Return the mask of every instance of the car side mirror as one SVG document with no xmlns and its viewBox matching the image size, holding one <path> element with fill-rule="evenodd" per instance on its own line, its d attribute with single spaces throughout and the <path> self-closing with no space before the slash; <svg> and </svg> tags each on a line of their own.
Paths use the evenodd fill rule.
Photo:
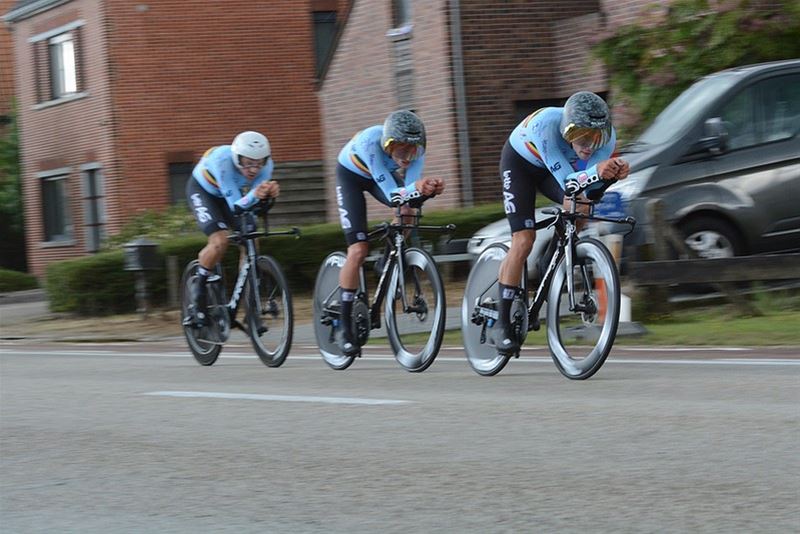
<svg viewBox="0 0 800 534">
<path fill-rule="evenodd" d="M 718 155 L 723 153 L 727 150 L 728 144 L 728 130 L 720 117 L 714 117 L 706 120 L 704 126 L 704 132 L 705 136 L 700 139 L 696 144 L 696 149 L 707 151 L 714 155 Z"/>
</svg>

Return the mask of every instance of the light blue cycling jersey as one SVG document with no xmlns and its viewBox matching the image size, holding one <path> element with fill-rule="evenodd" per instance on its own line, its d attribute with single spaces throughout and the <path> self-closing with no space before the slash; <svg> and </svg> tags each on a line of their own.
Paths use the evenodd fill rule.
<svg viewBox="0 0 800 534">
<path fill-rule="evenodd" d="M 222 145 L 208 149 L 193 170 L 192 175 L 209 194 L 225 199 L 232 212 L 237 204 L 243 208 L 249 208 L 260 200 L 253 193 L 257 185 L 271 179 L 274 166 L 273 158 L 269 157 L 267 163 L 252 181 L 243 175 L 233 163 L 231 145 Z"/>
<path fill-rule="evenodd" d="M 616 145 L 616 132 L 613 126 L 609 142 L 597 149 L 587 161 L 581 160 L 568 142 L 561 135 L 559 128 L 564 108 L 548 107 L 537 110 L 524 119 L 512 132 L 509 138 L 510 145 L 525 159 L 536 166 L 548 169 L 558 182 L 562 189 L 566 189 L 565 184 L 570 179 L 579 179 L 579 175 L 584 172 L 591 177 L 597 175 L 597 164 L 610 158 Z M 603 186 L 599 183 L 588 188 L 589 190 Z"/>
<path fill-rule="evenodd" d="M 422 194 L 416 190 L 415 183 L 421 176 L 424 163 L 424 154 L 413 160 L 406 170 L 403 184 L 399 186 L 393 174 L 399 167 L 389 155 L 382 149 L 381 140 L 383 128 L 381 124 L 365 129 L 359 132 L 343 147 L 338 156 L 338 162 L 347 169 L 365 178 L 372 179 L 376 182 L 388 200 L 393 201 L 397 200 L 404 201 L 418 197 Z"/>
</svg>

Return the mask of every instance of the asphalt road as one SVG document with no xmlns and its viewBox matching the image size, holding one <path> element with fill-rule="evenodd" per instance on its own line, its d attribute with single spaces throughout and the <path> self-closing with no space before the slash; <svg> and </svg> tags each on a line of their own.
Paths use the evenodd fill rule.
<svg viewBox="0 0 800 534">
<path fill-rule="evenodd" d="M 282 368 L 265 368 L 245 345 L 226 349 L 213 367 L 199 367 L 180 344 L 50 345 L 8 343 L 0 347 L 0 529 L 4 532 L 481 532 L 797 532 L 800 528 L 800 355 L 787 351 L 616 351 L 593 379 L 577 383 L 564 379 L 543 353 L 530 352 L 493 377 L 479 377 L 470 370 L 459 350 L 446 350 L 426 373 L 409 374 L 376 348 L 346 371 L 331 371 L 311 348 L 295 347 Z"/>
</svg>

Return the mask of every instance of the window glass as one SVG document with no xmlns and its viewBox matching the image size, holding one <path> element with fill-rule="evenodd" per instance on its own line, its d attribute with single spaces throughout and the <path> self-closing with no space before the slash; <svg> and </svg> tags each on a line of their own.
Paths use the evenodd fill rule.
<svg viewBox="0 0 800 534">
<path fill-rule="evenodd" d="M 755 117 L 755 86 L 750 86 L 741 91 L 723 107 L 719 115 L 728 133 L 728 149 L 733 150 L 753 145 L 758 142 L 757 127 Z"/>
<path fill-rule="evenodd" d="M 102 173 L 100 169 L 89 169 L 84 172 L 83 179 L 83 199 L 86 248 L 87 252 L 98 252 L 105 236 L 104 221 L 105 223 L 103 190 L 102 177 Z"/>
<path fill-rule="evenodd" d="M 656 118 L 652 124 L 637 140 L 642 143 L 656 145 L 667 142 L 684 133 L 687 127 L 695 122 L 699 117 L 715 99 L 729 89 L 736 80 L 735 76 L 729 75 L 717 75 L 701 79 L 687 89 L 667 106 Z"/>
<path fill-rule="evenodd" d="M 51 88 L 51 98 L 57 98 L 77 92 L 77 73 L 75 47 L 74 37 L 71 31 L 49 39 L 49 45 Z"/>
<path fill-rule="evenodd" d="M 186 185 L 191 176 L 194 165 L 190 162 L 169 163 L 169 174 L 170 200 L 172 204 L 180 204 L 186 202 Z"/>
<path fill-rule="evenodd" d="M 410 6 L 410 0 L 392 0 L 392 28 L 400 28 L 409 25 L 411 21 Z"/>
<path fill-rule="evenodd" d="M 46 177 L 42 183 L 42 203 L 45 237 L 45 241 L 60 241 L 72 239 L 73 233 L 72 223 L 69 211 L 66 176 Z"/>
<path fill-rule="evenodd" d="M 335 11 L 318 11 L 313 12 L 314 32 L 314 40 L 316 64 L 317 73 L 321 72 L 335 37 L 336 29 L 337 15 Z"/>
<path fill-rule="evenodd" d="M 763 112 L 763 141 L 768 142 L 790 138 L 800 132 L 800 74 L 795 74 L 773 78 L 762 83 L 761 99 Z"/>
</svg>

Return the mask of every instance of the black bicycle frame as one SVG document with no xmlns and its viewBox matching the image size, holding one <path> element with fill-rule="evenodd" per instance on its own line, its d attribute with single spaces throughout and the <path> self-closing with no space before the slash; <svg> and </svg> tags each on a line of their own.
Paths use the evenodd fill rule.
<svg viewBox="0 0 800 534">
<path fill-rule="evenodd" d="M 455 225 L 435 226 L 418 225 L 421 216 L 421 206 L 416 215 L 401 215 L 401 206 L 397 205 L 395 212 L 396 217 L 401 223 L 382 223 L 368 233 L 368 240 L 379 238 L 385 239 L 387 246 L 382 256 L 383 265 L 373 300 L 369 306 L 370 314 L 370 329 L 376 329 L 380 327 L 380 310 L 388 290 L 388 280 L 393 268 L 397 268 L 399 274 L 404 272 L 403 258 L 405 249 L 405 241 L 404 230 L 425 230 L 445 232 L 451 232 L 455 231 Z M 404 276 L 398 277 L 404 313 L 424 311 L 409 306 L 406 300 Z M 338 290 L 338 286 L 325 299 L 324 311 L 334 317 L 339 317 L 339 311 L 332 309 L 327 305 Z M 411 217 L 415 218 L 415 223 L 403 223 L 402 219 Z M 367 290 L 362 271 L 362 286 Z"/>
<path fill-rule="evenodd" d="M 256 249 L 255 240 L 261 237 L 265 237 L 281 235 L 294 235 L 299 237 L 300 232 L 298 228 L 294 227 L 289 230 L 272 232 L 268 230 L 267 216 L 266 209 L 262 217 L 265 231 L 254 231 L 245 233 L 241 230 L 228 236 L 229 240 L 246 249 L 247 261 L 243 262 L 239 270 L 234 288 L 230 299 L 226 306 L 230 314 L 231 324 L 242 330 L 246 330 L 236 318 L 241 297 L 244 291 L 245 284 L 249 281 L 254 292 L 259 292 L 259 282 L 257 265 L 258 253 Z M 246 229 L 250 221 L 250 212 L 243 212 L 238 215 L 240 229 Z M 254 298 L 256 310 L 250 310 L 255 316 L 259 323 L 259 329 L 261 329 L 260 319 L 262 314 L 260 298 Z"/>
<path fill-rule="evenodd" d="M 635 221 L 631 216 L 620 219 L 597 216 L 593 214 L 593 208 L 588 216 L 577 211 L 577 205 L 593 203 L 577 200 L 577 194 L 570 197 L 572 201 L 569 213 L 560 208 L 547 212 L 554 216 L 535 223 L 534 229 L 539 230 L 547 227 L 554 226 L 557 241 L 557 245 L 545 272 L 542 277 L 533 299 L 527 307 L 528 319 L 528 330 L 539 330 L 539 313 L 545 301 L 557 267 L 561 261 L 565 257 L 567 273 L 573 271 L 576 246 L 578 241 L 576 219 L 583 219 L 624 224 L 630 224 L 632 232 Z M 496 320 L 499 316 L 497 311 L 480 305 L 484 296 L 496 282 L 492 282 L 481 294 L 477 310 L 473 314 L 473 322 L 478 321 L 480 325 L 487 319 Z M 587 311 L 582 305 L 575 302 L 574 281 L 572 276 L 567 276 L 567 290 L 569 299 L 570 311 L 575 312 Z M 527 300 L 527 280 L 523 280 L 523 288 Z M 589 278 L 584 267 L 583 276 Z"/>
</svg>

